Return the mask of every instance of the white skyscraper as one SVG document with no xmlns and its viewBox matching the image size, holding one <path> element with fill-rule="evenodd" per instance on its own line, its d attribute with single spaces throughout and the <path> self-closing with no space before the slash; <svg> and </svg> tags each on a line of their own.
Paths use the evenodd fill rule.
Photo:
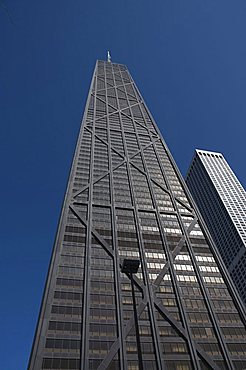
<svg viewBox="0 0 246 370">
<path fill-rule="evenodd" d="M 241 295 L 242 299 L 246 302 L 246 192 L 231 169 L 221 153 L 201 150 L 196 150 L 188 172 L 186 182 L 204 218 L 225 263 Z"/>
</svg>

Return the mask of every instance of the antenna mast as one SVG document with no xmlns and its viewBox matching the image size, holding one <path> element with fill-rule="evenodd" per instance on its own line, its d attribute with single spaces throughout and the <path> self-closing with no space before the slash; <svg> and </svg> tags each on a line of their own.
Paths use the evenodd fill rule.
<svg viewBox="0 0 246 370">
<path fill-rule="evenodd" d="M 107 54 L 107 61 L 110 62 L 111 62 L 111 58 L 110 51 L 108 51 Z"/>
</svg>

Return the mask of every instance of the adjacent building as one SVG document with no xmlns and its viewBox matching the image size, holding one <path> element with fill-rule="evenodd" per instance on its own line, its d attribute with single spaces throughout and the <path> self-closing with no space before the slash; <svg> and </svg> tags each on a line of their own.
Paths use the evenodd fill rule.
<svg viewBox="0 0 246 370">
<path fill-rule="evenodd" d="M 221 153 L 201 150 L 196 150 L 186 178 L 186 182 L 217 246 L 225 264 L 245 304 L 246 302 L 246 192 Z"/>
<path fill-rule="evenodd" d="M 76 148 L 54 247 L 29 364 L 29 370 L 51 369 L 94 370 L 139 370 L 239 369 L 246 369 L 246 347 L 245 312 L 240 300 L 234 290 L 229 276 L 196 210 L 192 199 L 172 157 L 126 66 L 98 60 L 95 67 Z M 130 274 L 121 272 L 124 259 L 140 261 L 140 268 L 133 276 L 133 290 Z M 139 334 L 141 356 L 136 338 Z M 133 308 L 133 291 L 136 302 Z"/>
</svg>

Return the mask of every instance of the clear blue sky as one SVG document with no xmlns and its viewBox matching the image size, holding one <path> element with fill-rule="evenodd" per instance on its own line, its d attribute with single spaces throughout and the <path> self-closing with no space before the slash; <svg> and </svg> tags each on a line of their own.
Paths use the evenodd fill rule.
<svg viewBox="0 0 246 370">
<path fill-rule="evenodd" d="M 107 49 L 111 50 L 113 61 L 127 64 L 166 140 L 182 173 L 185 174 L 195 148 L 222 151 L 244 186 L 246 182 L 245 149 L 246 125 L 246 5 L 245 0 L 230 1 L 226 0 L 123 0 L 66 1 L 62 0 L 0 0 L 0 54 L 1 186 L 1 303 L 0 307 L 1 333 L 0 339 L 1 357 L 0 368 L 4 370 L 19 370 L 26 368 L 34 333 L 44 284 L 69 169 L 91 76 L 96 59 L 105 59 Z"/>
</svg>

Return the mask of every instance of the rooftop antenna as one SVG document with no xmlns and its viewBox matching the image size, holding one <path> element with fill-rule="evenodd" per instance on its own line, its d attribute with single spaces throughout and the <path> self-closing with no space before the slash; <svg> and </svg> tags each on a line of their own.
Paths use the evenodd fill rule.
<svg viewBox="0 0 246 370">
<path fill-rule="evenodd" d="M 108 51 L 107 54 L 107 61 L 110 62 L 111 62 L 111 58 L 110 51 Z"/>
</svg>

